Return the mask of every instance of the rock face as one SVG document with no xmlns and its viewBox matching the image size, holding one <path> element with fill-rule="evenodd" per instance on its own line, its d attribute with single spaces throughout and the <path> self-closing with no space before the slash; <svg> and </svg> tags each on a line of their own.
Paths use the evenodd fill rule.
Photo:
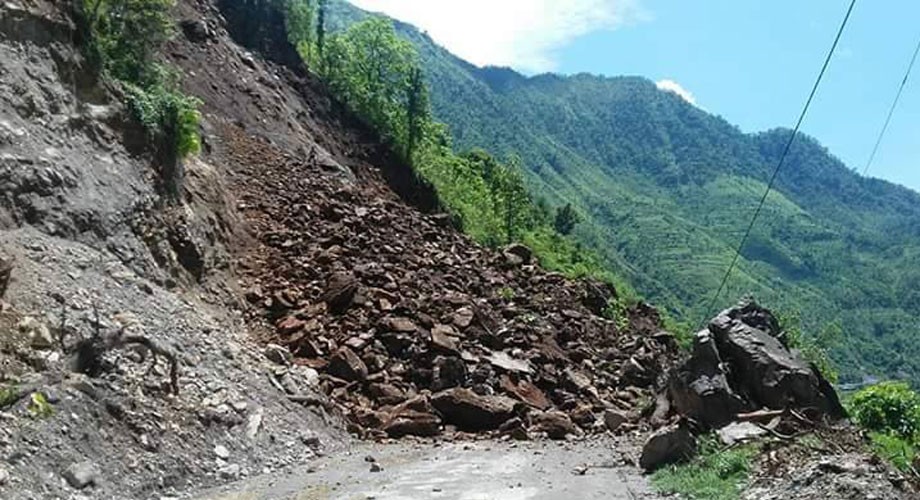
<svg viewBox="0 0 920 500">
<path fill-rule="evenodd" d="M 685 425 L 675 424 L 660 429 L 652 434 L 645 443 L 640 458 L 639 464 L 645 471 L 652 471 L 664 465 L 674 463 L 688 459 L 695 453 L 696 443 L 695 439 Z"/>
<path fill-rule="evenodd" d="M 673 408 L 679 413 L 715 428 L 728 424 L 737 413 L 765 408 L 780 410 L 788 408 L 814 408 L 831 417 L 842 417 L 845 413 L 833 389 L 820 373 L 806 362 L 797 351 L 789 349 L 780 339 L 781 332 L 777 321 L 770 311 L 760 307 L 755 302 L 747 302 L 723 312 L 711 321 L 708 328 L 696 334 L 691 358 L 672 374 L 669 383 L 669 393 Z"/>
<path fill-rule="evenodd" d="M 443 417 L 446 422 L 454 425 L 463 430 L 477 431 L 497 429 L 514 415 L 515 403 L 512 399 L 502 396 L 480 396 L 471 390 L 463 388 L 456 388 L 443 391 L 433 396 L 431 402 L 434 407 Z"/>
</svg>

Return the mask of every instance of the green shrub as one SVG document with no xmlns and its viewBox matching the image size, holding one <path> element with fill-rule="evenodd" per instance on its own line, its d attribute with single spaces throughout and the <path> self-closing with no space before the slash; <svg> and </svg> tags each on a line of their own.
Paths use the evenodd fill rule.
<svg viewBox="0 0 920 500">
<path fill-rule="evenodd" d="M 862 389 L 853 396 L 850 403 L 852 416 L 857 423 L 868 430 L 883 433 L 892 433 L 905 439 L 912 440 L 916 438 L 920 429 L 920 396 L 910 388 L 908 384 L 903 382 L 884 382 Z"/>
<path fill-rule="evenodd" d="M 50 417 L 53 413 L 53 408 L 43 393 L 39 392 L 35 392 L 31 394 L 29 403 L 27 409 L 33 418 L 45 418 Z"/>
<path fill-rule="evenodd" d="M 755 446 L 745 446 L 729 449 L 722 449 L 717 438 L 711 436 L 700 440 L 698 455 L 690 462 L 673 465 L 660 469 L 653 474 L 651 479 L 653 487 L 665 494 L 678 494 L 690 499 L 699 500 L 732 500 L 737 499 L 745 484 L 751 469 L 751 461 L 758 451 Z"/>
<path fill-rule="evenodd" d="M 3 407 L 9 406 L 15 402 L 16 398 L 18 392 L 17 387 L 11 385 L 9 386 L 0 386 L 0 408 L 5 408 Z"/>
<path fill-rule="evenodd" d="M 155 142 L 165 145 L 180 158 L 200 151 L 198 100 L 183 94 L 179 89 L 178 76 L 174 70 L 156 62 L 156 55 L 162 45 L 172 37 L 175 30 L 168 12 L 175 6 L 175 0 L 81 0 L 79 13 L 90 36 L 87 51 L 91 59 L 97 62 L 104 74 L 121 83 L 125 91 L 128 107 L 135 119 L 144 127 Z"/>
</svg>

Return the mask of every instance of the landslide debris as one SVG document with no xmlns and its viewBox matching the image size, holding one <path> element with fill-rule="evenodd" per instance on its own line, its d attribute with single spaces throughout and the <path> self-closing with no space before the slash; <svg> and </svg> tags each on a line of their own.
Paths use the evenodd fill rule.
<svg viewBox="0 0 920 500">
<path fill-rule="evenodd" d="M 355 432 L 367 437 L 429 436 L 443 431 L 541 433 L 557 438 L 605 429 L 604 412 L 621 411 L 631 422 L 615 426 L 624 431 L 640 423 L 642 405 L 651 401 L 661 377 L 677 354 L 673 338 L 663 332 L 658 312 L 642 303 L 630 309 L 622 325 L 601 315 L 597 305 L 618 299 L 611 286 L 591 281 L 573 281 L 541 269 L 525 247 L 514 245 L 497 252 L 477 245 L 451 227 L 440 214 L 423 214 L 400 200 L 378 177 L 363 175 L 357 179 L 325 171 L 320 164 L 290 154 L 231 125 L 223 129 L 224 146 L 241 179 L 236 186 L 245 218 L 262 246 L 245 257 L 241 266 L 249 277 L 247 297 L 270 332 L 267 340 L 288 348 L 298 363 L 321 371 L 321 388 L 343 408 Z"/>
</svg>

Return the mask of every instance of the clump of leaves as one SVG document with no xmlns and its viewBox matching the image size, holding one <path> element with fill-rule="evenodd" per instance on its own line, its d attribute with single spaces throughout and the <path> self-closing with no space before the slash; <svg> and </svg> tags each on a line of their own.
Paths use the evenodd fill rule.
<svg viewBox="0 0 920 500">
<path fill-rule="evenodd" d="M 45 418 L 50 417 L 53 413 L 53 408 L 43 393 L 39 392 L 35 392 L 31 394 L 29 403 L 27 409 L 34 418 Z"/>
<path fill-rule="evenodd" d="M 670 466 L 657 470 L 652 477 L 652 484 L 659 491 L 669 494 L 679 494 L 687 498 L 697 500 L 733 500 L 738 498 L 751 470 L 751 462 L 757 451 L 756 447 L 750 445 L 727 449 L 722 448 L 718 439 L 713 436 L 707 436 L 700 440 L 698 455 L 689 462 Z"/>
<path fill-rule="evenodd" d="M 628 304 L 626 299 L 621 297 L 609 300 L 607 305 L 603 312 L 603 316 L 616 322 L 617 328 L 621 331 L 626 330 L 629 326 Z"/>
<path fill-rule="evenodd" d="M 128 106 L 134 116 L 155 141 L 167 145 L 180 158 L 200 151 L 198 100 L 185 95 L 179 89 L 176 72 L 156 62 L 156 55 L 161 46 L 173 36 L 175 28 L 168 12 L 175 6 L 175 0 L 82 0 L 80 13 L 90 35 L 87 50 L 91 60 L 95 60 L 105 74 L 122 83 L 125 89 Z"/>
<path fill-rule="evenodd" d="M 914 439 L 920 432 L 920 395 L 911 389 L 906 382 L 881 382 L 880 383 L 860 390 L 852 398 L 850 404 L 852 416 L 858 424 L 869 430 L 884 433 L 892 433 L 906 439 Z"/>
<path fill-rule="evenodd" d="M 502 299 L 506 301 L 514 300 L 515 295 L 515 291 L 511 288 L 506 286 L 498 289 L 498 296 Z"/>
<path fill-rule="evenodd" d="M 0 386 L 0 409 L 10 405 L 15 402 L 17 395 L 17 388 L 11 385 L 9 386 Z"/>
</svg>

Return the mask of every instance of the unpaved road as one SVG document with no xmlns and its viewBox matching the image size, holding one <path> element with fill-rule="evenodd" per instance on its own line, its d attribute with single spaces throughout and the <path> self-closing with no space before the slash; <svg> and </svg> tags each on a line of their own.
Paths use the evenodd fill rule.
<svg viewBox="0 0 920 500">
<path fill-rule="evenodd" d="M 623 465 L 616 441 L 606 440 L 562 444 L 541 442 L 514 443 L 502 442 L 454 443 L 439 445 L 387 445 L 359 444 L 346 453 L 321 459 L 306 467 L 294 469 L 285 474 L 259 477 L 198 495 L 196 498 L 211 500 L 263 500 L 273 499 L 322 500 L 331 499 L 354 500 L 454 499 L 459 500 L 546 500 L 550 499 L 585 500 L 599 499 L 628 500 L 657 498 L 637 469 Z M 383 470 L 373 473 L 368 457 L 372 457 Z"/>
</svg>

